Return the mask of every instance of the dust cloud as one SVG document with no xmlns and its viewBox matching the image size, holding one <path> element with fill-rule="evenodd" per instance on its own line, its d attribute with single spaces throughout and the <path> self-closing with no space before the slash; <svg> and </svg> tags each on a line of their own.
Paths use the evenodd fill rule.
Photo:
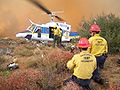
<svg viewBox="0 0 120 90">
<path fill-rule="evenodd" d="M 120 0 L 38 0 L 41 1 L 49 10 L 54 11 L 63 11 L 63 13 L 59 14 L 58 15 L 65 19 L 67 23 L 72 25 L 72 31 L 76 31 L 79 23 L 82 19 L 82 18 L 89 19 L 90 17 L 94 17 L 103 13 L 107 14 L 112 13 L 116 15 L 116 16 L 120 16 L 120 5 L 119 7 Z M 33 5 L 26 0 L 0 0 L 0 37 L 4 37 L 6 36 L 10 37 L 15 38 L 15 34 L 20 31 L 22 31 L 30 25 L 30 22 L 27 20 L 30 19 L 35 22 L 38 23 L 43 24 L 41 23 L 46 23 L 50 21 L 50 19 L 48 15 L 43 15 L 44 12 L 42 11 L 38 8 Z"/>
</svg>

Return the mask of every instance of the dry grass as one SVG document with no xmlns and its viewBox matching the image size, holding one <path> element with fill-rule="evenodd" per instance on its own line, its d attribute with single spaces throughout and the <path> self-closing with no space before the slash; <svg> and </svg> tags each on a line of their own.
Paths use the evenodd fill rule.
<svg viewBox="0 0 120 90">
<path fill-rule="evenodd" d="M 4 56 L 0 56 L 0 65 L 4 63 L 5 63 L 6 60 Z"/>
<path fill-rule="evenodd" d="M 33 55 L 33 51 L 31 50 L 30 50 L 24 46 L 19 46 L 21 47 L 16 48 L 14 52 L 15 55 L 24 56 L 29 56 Z"/>
<path fill-rule="evenodd" d="M 82 90 L 82 88 L 77 85 L 77 84 L 72 81 L 71 80 L 68 84 L 67 82 L 67 85 L 62 87 L 61 90 Z"/>
</svg>

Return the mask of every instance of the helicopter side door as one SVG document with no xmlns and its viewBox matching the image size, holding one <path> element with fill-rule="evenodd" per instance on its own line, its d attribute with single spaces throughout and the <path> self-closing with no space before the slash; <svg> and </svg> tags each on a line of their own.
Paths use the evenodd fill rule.
<svg viewBox="0 0 120 90">
<path fill-rule="evenodd" d="M 49 28 L 47 27 L 41 27 L 41 40 L 49 40 Z"/>
</svg>

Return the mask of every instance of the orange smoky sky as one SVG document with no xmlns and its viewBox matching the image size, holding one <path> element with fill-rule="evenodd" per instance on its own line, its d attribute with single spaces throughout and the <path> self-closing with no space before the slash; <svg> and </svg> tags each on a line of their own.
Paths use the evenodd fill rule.
<svg viewBox="0 0 120 90">
<path fill-rule="evenodd" d="M 46 6 L 49 10 L 54 11 L 63 11 L 63 13 L 57 15 L 60 16 L 64 19 L 65 19 L 68 24 L 71 24 L 72 28 L 72 31 L 77 31 L 78 25 L 82 18 L 89 19 L 90 17 L 94 17 L 103 13 L 106 14 L 112 13 L 116 15 L 116 16 L 120 16 L 120 0 L 39 0 L 37 1 L 41 1 L 44 6 Z M 0 0 L 0 36 L 2 36 L 15 37 L 15 33 L 22 31 L 30 25 L 30 23 L 28 20 L 29 18 L 33 21 L 40 24 L 49 22 L 50 20 L 49 16 L 43 14 L 44 12 L 35 6 L 30 3 L 26 0 Z"/>
</svg>

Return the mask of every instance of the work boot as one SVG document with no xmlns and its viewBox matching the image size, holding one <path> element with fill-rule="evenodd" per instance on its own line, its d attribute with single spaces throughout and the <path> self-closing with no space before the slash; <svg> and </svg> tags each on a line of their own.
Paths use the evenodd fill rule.
<svg viewBox="0 0 120 90">
<path fill-rule="evenodd" d="M 107 80 L 100 78 L 102 79 L 99 79 L 95 80 L 95 82 L 106 87 L 108 86 L 109 82 Z"/>
<path fill-rule="evenodd" d="M 67 78 L 69 79 L 63 81 L 63 85 L 66 85 L 69 81 L 70 83 L 71 78 Z"/>
<path fill-rule="evenodd" d="M 117 62 L 117 64 L 120 64 L 120 57 Z"/>
<path fill-rule="evenodd" d="M 103 85 L 104 81 L 103 79 L 94 79 L 95 82 L 101 85 Z"/>
<path fill-rule="evenodd" d="M 86 86 L 82 86 L 82 89 L 85 90 L 93 90 L 88 86 L 90 85 Z"/>
<path fill-rule="evenodd" d="M 104 83 L 104 79 L 100 79 L 98 82 L 99 84 L 104 85 L 105 81 Z"/>
</svg>

